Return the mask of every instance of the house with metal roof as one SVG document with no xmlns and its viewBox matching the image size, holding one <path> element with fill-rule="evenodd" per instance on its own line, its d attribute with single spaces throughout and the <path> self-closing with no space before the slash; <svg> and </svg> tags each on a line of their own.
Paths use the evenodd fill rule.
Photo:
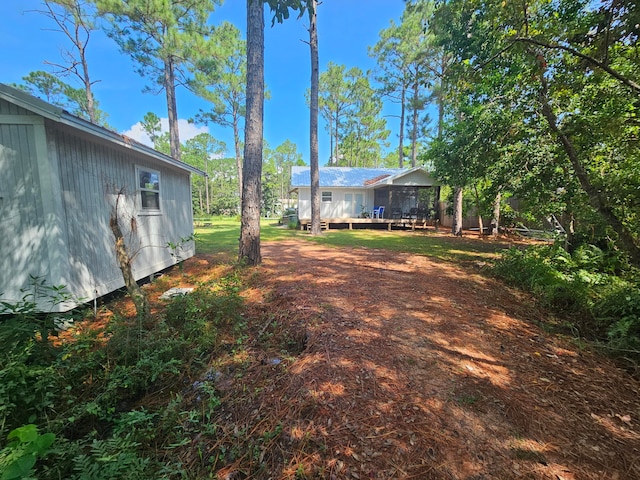
<svg viewBox="0 0 640 480">
<path fill-rule="evenodd" d="M 167 248 L 169 242 L 176 244 L 194 234 L 190 174 L 205 175 L 201 171 L 110 130 L 84 120 L 15 88 L 0 84 L 0 237 L 2 241 L 0 260 L 0 301 L 16 304 L 31 290 L 34 280 L 47 286 L 63 286 L 73 298 L 51 306 L 47 296 L 35 298 L 40 310 L 65 311 L 122 287 L 124 283 L 115 255 L 114 240 L 109 221 L 116 204 L 129 251 L 133 258 L 133 272 L 136 280 L 151 275 L 193 255 L 196 251 L 193 242 L 186 242 L 178 253 Z"/>
<path fill-rule="evenodd" d="M 320 217 L 326 223 L 346 223 L 351 227 L 353 223 L 386 223 L 390 228 L 393 223 L 402 224 L 404 220 L 437 220 L 440 186 L 425 168 L 417 167 L 409 169 L 381 168 L 319 167 L 321 204 Z M 298 217 L 303 225 L 311 219 L 311 195 L 310 166 L 294 166 L 292 170 L 291 187 L 298 192 Z"/>
</svg>

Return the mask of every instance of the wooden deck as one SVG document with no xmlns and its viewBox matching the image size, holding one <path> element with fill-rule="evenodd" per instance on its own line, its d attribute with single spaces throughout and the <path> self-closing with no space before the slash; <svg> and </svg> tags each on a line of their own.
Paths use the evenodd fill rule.
<svg viewBox="0 0 640 480">
<path fill-rule="evenodd" d="M 415 219 L 403 218 L 399 219 L 375 218 L 321 218 L 321 228 L 324 230 L 348 228 L 350 230 L 357 228 L 385 228 L 390 231 L 394 228 L 398 228 L 415 230 L 416 228 L 421 229 L 432 227 L 437 230 L 439 226 L 439 220 L 435 219 Z M 301 230 L 310 230 L 311 219 L 299 219 L 300 226 Z"/>
</svg>

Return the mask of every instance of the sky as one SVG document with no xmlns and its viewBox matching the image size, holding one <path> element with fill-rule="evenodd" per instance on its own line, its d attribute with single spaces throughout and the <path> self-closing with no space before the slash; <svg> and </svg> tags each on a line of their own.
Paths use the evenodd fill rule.
<svg viewBox="0 0 640 480">
<path fill-rule="evenodd" d="M 305 101 L 305 93 L 310 84 L 310 59 L 308 41 L 308 19 L 292 17 L 284 22 L 271 27 L 271 16 L 267 5 L 265 11 L 265 83 L 272 97 L 265 102 L 264 138 L 273 149 L 288 139 L 296 144 L 306 163 L 309 159 L 309 111 Z M 139 123 L 147 112 L 153 112 L 167 121 L 165 94 L 143 93 L 143 89 L 150 84 L 149 80 L 138 75 L 131 59 L 120 51 L 114 41 L 99 31 L 92 34 L 88 48 L 89 71 L 92 78 L 100 81 L 93 86 L 100 108 L 108 114 L 107 121 L 115 130 L 143 142 L 147 142 L 139 127 Z M 379 31 L 389 26 L 391 20 L 398 22 L 404 7 L 404 0 L 323 0 L 318 9 L 318 29 L 320 68 L 321 74 L 330 61 L 348 67 L 358 67 L 365 71 L 375 68 L 375 60 L 368 56 L 368 47 L 377 43 Z M 29 72 L 39 70 L 54 71 L 46 62 L 61 63 L 61 49 L 69 46 L 65 35 L 54 30 L 53 21 L 36 11 L 42 9 L 40 0 L 0 0 L 0 84 L 20 83 Z M 227 144 L 227 156 L 233 156 L 232 132 L 228 129 L 214 125 L 208 127 L 189 124 L 187 120 L 201 109 L 209 109 L 208 103 L 180 87 L 177 94 L 181 141 L 206 131 Z M 242 0 L 227 0 L 213 14 L 210 20 L 214 25 L 226 20 L 237 26 L 246 39 L 246 3 Z M 319 165 L 326 165 L 330 155 L 330 143 L 324 122 L 320 118 L 319 137 Z M 398 121 L 395 105 L 387 104 L 383 111 L 392 134 L 389 138 L 392 150 L 397 141 Z"/>
</svg>

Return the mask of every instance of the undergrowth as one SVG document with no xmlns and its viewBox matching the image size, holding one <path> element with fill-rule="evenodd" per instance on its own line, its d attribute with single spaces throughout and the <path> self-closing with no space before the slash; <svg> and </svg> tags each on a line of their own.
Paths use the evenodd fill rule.
<svg viewBox="0 0 640 480">
<path fill-rule="evenodd" d="M 542 306 L 550 309 L 567 321 L 576 334 L 597 342 L 615 355 L 640 360 L 640 272 L 628 264 L 623 256 L 613 249 L 605 250 L 593 245 L 582 245 L 570 253 L 558 245 L 528 247 L 524 250 L 512 248 L 504 253 L 494 266 L 494 272 L 510 284 L 531 292 Z"/>
<path fill-rule="evenodd" d="M 33 293 L 27 292 L 19 304 L 3 304 L 0 310 L 0 366 L 0 479 L 22 478 L 95 480 L 119 478 L 135 479 L 190 478 L 198 476 L 171 454 L 185 444 L 196 445 L 201 434 L 214 435 L 216 427 L 210 420 L 220 404 L 213 377 L 207 370 L 214 359 L 239 345 L 244 339 L 245 322 L 242 316 L 241 279 L 233 275 L 202 286 L 190 294 L 172 299 L 161 313 L 142 321 L 115 316 L 105 331 L 79 330 L 71 341 L 55 342 L 56 326 L 65 315 L 37 313 Z"/>
</svg>

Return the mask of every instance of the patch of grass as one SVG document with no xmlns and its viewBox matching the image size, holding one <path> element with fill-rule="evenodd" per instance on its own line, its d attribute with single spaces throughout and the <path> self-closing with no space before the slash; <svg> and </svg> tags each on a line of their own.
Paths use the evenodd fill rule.
<svg viewBox="0 0 640 480">
<path fill-rule="evenodd" d="M 310 240 L 322 244 L 336 246 L 373 248 L 424 255 L 447 261 L 470 261 L 485 260 L 496 257 L 496 253 L 504 249 L 503 245 L 493 243 L 449 237 L 445 237 L 428 232 L 388 231 L 358 229 L 360 230 L 342 230 L 330 231 L 319 237 L 309 237 Z"/>
<path fill-rule="evenodd" d="M 496 258 L 497 253 L 505 249 L 505 245 L 496 242 L 471 239 L 448 237 L 434 234 L 430 231 L 425 232 L 393 231 L 368 229 L 346 230 L 331 230 L 320 236 L 311 236 L 306 231 L 292 230 L 280 225 L 274 220 L 264 220 L 261 225 L 261 241 L 265 242 L 292 239 L 298 239 L 336 247 L 356 247 L 382 249 L 424 255 L 442 260 L 458 262 L 485 261 Z M 197 238 L 197 249 L 198 253 L 213 254 L 221 253 L 232 255 L 237 254 L 240 223 L 236 218 L 216 218 L 210 227 L 196 228 Z"/>
<path fill-rule="evenodd" d="M 237 254 L 240 234 L 240 222 L 238 218 L 222 217 L 218 217 L 210 221 L 211 225 L 206 227 L 196 227 L 196 252 L 204 254 L 221 254 L 233 256 Z M 276 220 L 270 219 L 264 219 L 261 224 L 261 241 L 267 242 L 299 237 L 305 238 L 309 236 L 307 232 L 288 229 L 287 226 L 278 225 Z"/>
</svg>

